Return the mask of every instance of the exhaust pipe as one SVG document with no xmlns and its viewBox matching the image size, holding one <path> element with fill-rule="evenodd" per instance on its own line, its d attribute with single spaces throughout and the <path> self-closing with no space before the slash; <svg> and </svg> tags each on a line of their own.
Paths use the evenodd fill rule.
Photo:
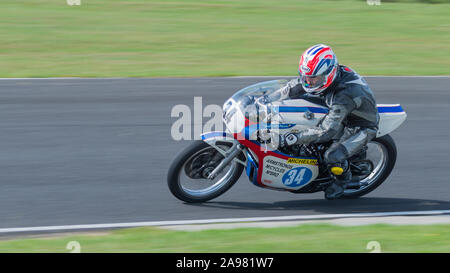
<svg viewBox="0 0 450 273">
<path fill-rule="evenodd" d="M 357 190 L 361 188 L 362 187 L 366 186 L 369 184 L 366 182 L 349 182 L 351 183 L 347 183 L 345 186 L 346 189 L 353 189 Z"/>
</svg>

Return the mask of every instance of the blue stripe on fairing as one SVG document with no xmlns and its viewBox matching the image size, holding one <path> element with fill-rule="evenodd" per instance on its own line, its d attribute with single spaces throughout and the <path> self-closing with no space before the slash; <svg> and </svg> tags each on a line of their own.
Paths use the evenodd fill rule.
<svg viewBox="0 0 450 273">
<path fill-rule="evenodd" d="M 250 137 L 256 130 L 263 129 L 288 129 L 293 127 L 297 124 L 267 124 L 261 123 L 259 124 L 255 124 L 248 126 L 243 129 L 244 133 L 244 137 L 247 139 L 250 139 Z"/>
<path fill-rule="evenodd" d="M 328 109 L 324 108 L 314 107 L 305 107 L 285 106 L 281 106 L 279 107 L 278 108 L 279 112 L 288 113 L 293 113 L 300 112 L 298 113 L 309 111 L 313 113 L 320 113 L 324 114 L 328 113 Z M 404 112 L 403 108 L 399 105 L 397 106 L 377 106 L 378 112 L 381 113 L 393 113 Z"/>
<path fill-rule="evenodd" d="M 309 111 L 313 113 L 321 113 L 325 114 L 328 113 L 328 109 L 316 107 L 304 107 L 284 106 L 280 106 L 278 110 L 285 113 L 288 112 L 292 113 L 299 112 L 304 112 Z M 403 108 L 399 105 L 397 106 L 377 106 L 378 113 L 399 113 L 404 112 Z M 252 134 L 254 130 L 259 129 L 274 129 L 273 127 L 277 126 L 276 124 L 272 125 L 257 124 L 249 126 L 244 129 L 246 137 Z M 202 140 L 206 139 L 220 136 L 221 137 L 226 137 L 229 135 L 225 132 L 211 132 L 206 134 L 201 135 Z M 277 129 L 287 129 L 295 126 L 295 124 L 279 124 Z"/>
<path fill-rule="evenodd" d="M 285 112 L 283 113 L 290 112 L 306 112 L 308 111 L 314 113 L 322 113 L 324 114 L 328 113 L 328 109 L 324 108 L 314 107 L 304 107 L 286 106 L 279 106 L 278 109 L 279 112 Z"/>
<path fill-rule="evenodd" d="M 259 186 L 257 182 L 258 171 L 258 167 L 251 156 L 247 150 L 247 158 L 248 160 L 246 168 L 246 173 L 249 178 L 250 178 L 251 175 L 253 175 L 253 179 L 250 180 L 253 184 Z"/>
<path fill-rule="evenodd" d="M 378 113 L 393 113 L 404 112 L 403 108 L 399 105 L 397 106 L 378 106 Z"/>
<path fill-rule="evenodd" d="M 227 133 L 225 132 L 212 132 L 210 133 L 209 133 L 201 135 L 202 140 L 219 136 L 226 137 L 227 135 Z"/>
</svg>

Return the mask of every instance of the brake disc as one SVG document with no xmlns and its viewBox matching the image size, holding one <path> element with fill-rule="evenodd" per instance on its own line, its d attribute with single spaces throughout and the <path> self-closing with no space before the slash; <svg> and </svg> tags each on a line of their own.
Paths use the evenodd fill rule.
<svg viewBox="0 0 450 273">
<path fill-rule="evenodd" d="M 203 179 L 208 177 L 208 176 L 220 162 L 219 158 L 223 156 L 215 150 L 211 151 L 205 151 L 186 162 L 185 167 L 185 172 L 188 177 L 192 179 Z"/>
</svg>

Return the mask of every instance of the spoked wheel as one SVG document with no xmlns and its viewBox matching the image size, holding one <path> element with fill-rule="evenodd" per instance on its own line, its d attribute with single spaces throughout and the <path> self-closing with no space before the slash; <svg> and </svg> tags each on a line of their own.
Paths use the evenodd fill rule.
<svg viewBox="0 0 450 273">
<path fill-rule="evenodd" d="M 225 157 L 213 147 L 204 142 L 199 140 L 194 142 L 177 156 L 170 168 L 168 174 L 168 185 L 170 190 L 174 196 L 183 201 L 191 203 L 198 202 L 204 202 L 217 197 L 227 191 L 239 178 L 243 170 L 243 166 L 235 161 L 231 161 L 214 179 L 208 179 L 209 174 L 216 168 Z M 223 142 L 217 145 L 224 153 L 231 147 L 231 143 Z M 241 153 L 240 159 L 245 159 Z"/>
<path fill-rule="evenodd" d="M 352 171 L 353 175 L 360 178 L 360 182 L 365 185 L 357 189 L 346 189 L 342 198 L 357 198 L 366 194 L 372 191 L 382 184 L 390 174 L 395 164 L 397 153 L 395 142 L 388 134 L 379 138 L 374 139 L 366 145 L 368 146 L 365 159 L 353 162 Z"/>
</svg>

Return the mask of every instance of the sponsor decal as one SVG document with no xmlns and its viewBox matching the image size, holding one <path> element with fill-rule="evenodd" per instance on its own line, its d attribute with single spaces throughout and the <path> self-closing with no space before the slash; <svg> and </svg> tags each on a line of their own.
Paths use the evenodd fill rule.
<svg viewBox="0 0 450 273">
<path fill-rule="evenodd" d="M 277 177 L 283 174 L 288 170 L 292 169 L 293 167 L 294 166 L 285 163 L 270 159 L 265 160 L 264 173 L 272 177 Z"/>
<path fill-rule="evenodd" d="M 314 165 L 318 165 L 318 163 L 317 159 L 311 159 L 293 158 L 289 158 L 287 161 L 287 163 L 292 164 L 301 164 Z"/>
<path fill-rule="evenodd" d="M 312 171 L 306 167 L 299 167 L 290 170 L 283 175 L 282 180 L 283 184 L 289 187 L 298 187 L 303 185 L 307 183 L 311 180 L 312 176 Z"/>
<path fill-rule="evenodd" d="M 288 160 L 272 156 L 265 156 L 263 162 L 263 168 L 260 179 L 261 183 L 265 184 L 273 188 L 288 189 L 297 189 L 307 184 L 317 176 L 318 169 L 317 165 L 313 165 L 314 163 L 318 164 L 316 159 L 299 158 L 288 158 L 291 162 L 290 164 Z M 307 165 L 304 163 L 309 163 L 312 165 Z"/>
</svg>

